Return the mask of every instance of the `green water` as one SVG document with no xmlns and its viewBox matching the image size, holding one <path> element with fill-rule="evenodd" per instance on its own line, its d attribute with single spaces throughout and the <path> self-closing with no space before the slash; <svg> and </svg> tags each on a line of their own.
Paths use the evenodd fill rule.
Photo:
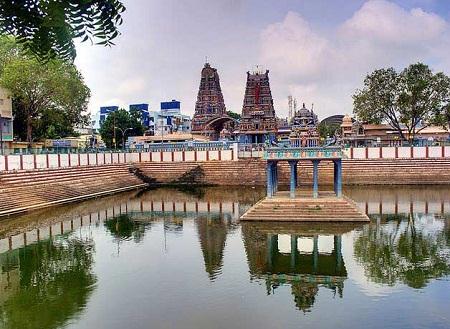
<svg viewBox="0 0 450 329">
<path fill-rule="evenodd" d="M 240 223 L 237 218 L 265 193 L 261 189 L 219 188 L 185 191 L 165 189 L 127 193 L 68 206 L 54 208 L 0 221 L 0 328 L 197 328 L 450 328 L 450 187 L 407 188 L 361 187 L 345 191 L 371 219 L 371 223 L 360 225 Z"/>
</svg>

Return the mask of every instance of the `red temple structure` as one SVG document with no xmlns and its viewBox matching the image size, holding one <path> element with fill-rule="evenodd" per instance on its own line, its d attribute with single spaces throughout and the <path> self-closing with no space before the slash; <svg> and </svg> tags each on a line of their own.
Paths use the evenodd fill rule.
<svg viewBox="0 0 450 329">
<path fill-rule="evenodd" d="M 200 134 L 207 137 L 211 140 L 217 140 L 223 130 L 231 130 L 235 120 L 228 116 L 225 105 L 223 95 L 221 89 L 219 77 L 217 69 L 211 67 L 209 63 L 206 62 L 201 72 L 201 77 L 194 115 L 192 122 L 192 134 Z"/>
<path fill-rule="evenodd" d="M 265 73 L 257 72 L 251 73 L 247 71 L 247 80 L 242 113 L 238 132 L 239 136 L 239 141 L 243 143 L 261 143 L 270 142 L 275 139 L 277 130 L 277 124 L 269 80 L 269 72 L 267 69 Z"/>
</svg>

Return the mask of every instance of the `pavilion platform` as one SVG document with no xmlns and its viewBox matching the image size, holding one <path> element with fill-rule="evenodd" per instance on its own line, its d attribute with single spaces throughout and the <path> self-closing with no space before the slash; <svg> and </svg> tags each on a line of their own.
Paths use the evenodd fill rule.
<svg viewBox="0 0 450 329">
<path fill-rule="evenodd" d="M 292 198 L 290 191 L 281 191 L 275 192 L 273 196 L 264 198 L 258 202 L 239 218 L 243 221 L 262 221 L 285 222 L 344 222 L 349 223 L 353 222 L 357 223 L 370 221 L 367 215 L 360 211 L 356 204 L 349 198 L 345 196 L 337 197 L 334 191 L 320 191 L 317 197 L 313 197 L 312 191 L 296 189 L 295 198 Z"/>
</svg>

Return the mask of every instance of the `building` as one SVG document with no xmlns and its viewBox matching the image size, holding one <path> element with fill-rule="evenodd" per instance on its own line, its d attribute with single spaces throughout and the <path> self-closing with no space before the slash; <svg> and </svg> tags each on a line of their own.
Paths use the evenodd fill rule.
<svg viewBox="0 0 450 329">
<path fill-rule="evenodd" d="M 3 154 L 5 148 L 11 148 L 11 144 L 13 141 L 13 127 L 12 104 L 12 99 L 9 91 L 1 87 L 0 88 L 0 154 Z"/>
<path fill-rule="evenodd" d="M 291 126 L 291 131 L 289 139 L 291 146 L 296 147 L 315 147 L 319 146 L 320 139 L 318 129 L 318 123 L 319 125 L 318 116 L 314 113 L 313 109 L 309 110 L 305 107 L 305 103 L 304 102 L 302 108 L 296 111 L 295 112 L 290 122 Z"/>
<path fill-rule="evenodd" d="M 174 99 L 170 100 L 172 101 L 161 102 L 160 105 L 161 113 L 165 115 L 172 115 L 181 114 L 181 102 Z"/>
<path fill-rule="evenodd" d="M 235 120 L 228 116 L 227 113 L 221 88 L 220 81 L 217 69 L 211 67 L 209 63 L 206 62 L 201 72 L 201 77 L 194 115 L 192 121 L 192 134 L 199 134 L 207 137 L 211 140 L 217 140 L 222 130 L 233 130 L 234 126 Z"/>
<path fill-rule="evenodd" d="M 132 136 L 128 137 L 127 144 L 130 149 L 145 150 L 149 148 L 151 144 L 164 143 L 178 143 L 191 142 L 195 141 L 196 142 L 204 142 L 209 140 L 203 136 L 199 135 L 195 135 L 190 133 L 168 133 L 168 134 L 152 136 Z"/>
<path fill-rule="evenodd" d="M 271 142 L 275 139 L 277 131 L 277 123 L 275 115 L 275 111 L 269 81 L 269 71 L 267 70 L 264 72 L 257 71 L 253 73 L 247 72 L 247 79 L 242 112 L 239 128 L 237 132 L 240 143 L 260 143 Z"/>
<path fill-rule="evenodd" d="M 99 126 L 100 127 L 104 122 L 108 116 L 110 114 L 118 110 L 120 108 L 117 106 L 102 106 L 104 107 L 100 107 Z"/>
<path fill-rule="evenodd" d="M 129 105 L 129 108 L 130 112 L 133 111 L 138 111 L 141 115 L 141 122 L 145 129 L 149 127 L 150 119 L 149 108 L 149 104 L 145 103 L 141 103 L 143 104 L 133 104 Z"/>
<path fill-rule="evenodd" d="M 385 124 L 372 124 L 361 122 L 357 120 L 353 120 L 348 114 L 342 119 L 341 131 L 342 144 L 346 146 L 360 147 L 381 146 L 401 146 L 403 143 L 402 139 L 398 131 L 394 129 L 389 125 Z M 419 146 L 439 144 L 441 143 L 448 142 L 450 134 L 449 130 L 441 127 L 429 126 L 416 133 L 413 144 Z M 408 131 L 405 128 L 402 132 L 406 139 L 409 139 Z"/>
</svg>

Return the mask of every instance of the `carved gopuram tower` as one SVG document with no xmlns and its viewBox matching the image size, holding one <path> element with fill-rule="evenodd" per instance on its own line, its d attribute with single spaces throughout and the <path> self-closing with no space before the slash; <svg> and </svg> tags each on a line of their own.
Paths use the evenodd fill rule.
<svg viewBox="0 0 450 329">
<path fill-rule="evenodd" d="M 219 77 L 217 69 L 211 67 L 209 63 L 206 62 L 201 72 L 201 78 L 195 109 L 195 113 L 192 122 L 192 134 L 200 134 L 212 140 L 217 139 L 221 130 L 225 127 L 222 126 L 231 119 L 226 115 L 226 109 L 223 96 L 221 89 Z"/>
<path fill-rule="evenodd" d="M 239 126 L 239 141 L 243 143 L 264 143 L 275 139 L 277 128 L 275 113 L 269 80 L 269 72 L 267 69 L 265 73 L 261 72 L 247 73 L 247 80 L 243 106 L 242 114 Z"/>
</svg>

